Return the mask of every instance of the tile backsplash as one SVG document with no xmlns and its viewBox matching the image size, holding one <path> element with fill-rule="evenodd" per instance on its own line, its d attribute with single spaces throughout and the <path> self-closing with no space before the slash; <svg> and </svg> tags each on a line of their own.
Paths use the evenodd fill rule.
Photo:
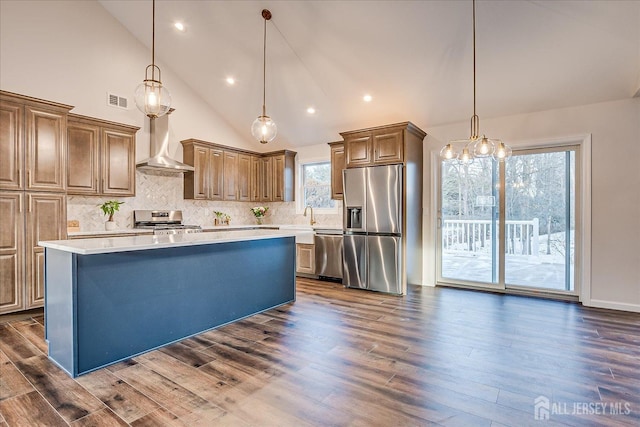
<svg viewBox="0 0 640 427">
<path fill-rule="evenodd" d="M 269 211 L 263 222 L 265 224 L 308 224 L 310 219 L 296 212 L 296 202 L 266 202 L 200 201 L 183 199 L 183 176 L 159 171 L 136 171 L 136 197 L 126 197 L 67 196 L 67 219 L 80 221 L 80 231 L 103 231 L 106 218 L 98 207 L 104 202 L 112 199 L 125 202 L 114 216 L 119 229 L 133 228 L 133 211 L 144 209 L 165 209 L 182 210 L 184 223 L 203 226 L 214 225 L 214 211 L 220 211 L 231 215 L 231 225 L 255 224 L 255 219 L 249 208 L 258 205 L 269 206 Z M 342 227 L 342 203 L 338 202 L 340 206 L 338 215 L 314 214 L 317 225 L 329 227 Z"/>
</svg>

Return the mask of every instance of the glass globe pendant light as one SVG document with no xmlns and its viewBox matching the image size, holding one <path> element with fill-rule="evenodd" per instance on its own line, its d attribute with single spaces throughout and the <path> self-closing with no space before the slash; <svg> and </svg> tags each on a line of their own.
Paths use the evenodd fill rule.
<svg viewBox="0 0 640 427">
<path fill-rule="evenodd" d="M 453 143 L 447 143 L 441 150 L 439 155 L 442 160 L 452 160 L 457 158 L 458 154 L 455 150 L 452 144 Z"/>
<path fill-rule="evenodd" d="M 152 63 L 146 67 L 144 81 L 135 89 L 135 103 L 138 109 L 150 118 L 154 118 L 162 116 L 169 111 L 171 103 L 171 97 L 167 88 L 162 85 L 160 68 L 155 63 L 155 0 L 152 0 Z"/>
<path fill-rule="evenodd" d="M 504 161 L 504 160 L 512 155 L 512 151 L 511 147 L 499 140 L 496 140 L 496 146 L 494 152 L 492 156 L 495 160 L 500 161 Z"/>
<path fill-rule="evenodd" d="M 473 101 L 473 115 L 471 118 L 471 129 L 469 139 L 451 141 L 442 148 L 439 155 L 443 161 L 448 161 L 456 159 L 463 164 L 468 164 L 472 162 L 474 158 L 493 157 L 495 160 L 502 161 L 511 156 L 512 152 L 511 148 L 500 140 L 495 140 L 488 138 L 484 135 L 480 136 L 480 122 L 479 117 L 476 113 L 476 29 L 475 6 L 475 0 L 473 0 Z M 458 154 L 453 146 L 459 143 L 465 143 L 464 147 Z"/>
<path fill-rule="evenodd" d="M 275 123 L 266 113 L 266 101 L 265 103 L 266 95 L 266 27 L 267 21 L 271 19 L 272 15 L 270 11 L 265 9 L 260 13 L 264 19 L 263 57 L 263 97 L 262 114 L 252 123 L 251 132 L 254 138 L 256 138 L 260 143 L 265 144 L 272 141 L 276 137 L 277 131 L 277 127 Z"/>
</svg>

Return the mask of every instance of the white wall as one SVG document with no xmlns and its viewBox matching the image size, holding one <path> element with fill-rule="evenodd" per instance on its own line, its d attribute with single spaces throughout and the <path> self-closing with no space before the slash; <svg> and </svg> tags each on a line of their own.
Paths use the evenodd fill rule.
<svg viewBox="0 0 640 427">
<path fill-rule="evenodd" d="M 76 113 L 139 126 L 136 160 L 147 158 L 149 151 L 148 121 L 133 105 L 133 91 L 142 79 L 150 58 L 149 51 L 95 1 L 13 1 L 1 0 L 0 5 L 0 89 L 73 105 Z M 492 119 L 482 119 L 482 129 L 487 135 L 499 137 L 516 146 L 518 142 L 589 133 L 593 135 L 592 196 L 592 272 L 591 304 L 640 311 L 640 182 L 640 99 L 635 99 Z M 239 135 L 165 64 L 160 63 L 164 82 L 171 92 L 175 110 L 170 119 L 171 140 L 170 153 L 175 159 L 182 160 L 181 139 L 196 138 L 241 148 L 260 150 L 248 134 Z M 469 130 L 466 122 L 429 128 L 425 146 L 425 212 L 430 212 L 429 176 L 430 150 L 438 150 L 445 141 L 466 136 Z M 433 284 L 435 236 L 430 229 L 425 229 L 425 284 Z M 184 202 L 184 209 L 193 209 L 193 215 L 201 215 L 199 209 L 231 209 L 243 220 L 249 220 L 241 205 Z M 299 149 L 299 161 L 329 157 L 329 148 L 325 143 Z M 293 222 L 302 223 L 307 220 L 295 212 L 295 203 L 273 204 L 273 211 Z M 106 91 L 129 97 L 131 108 L 125 111 L 106 106 Z M 92 217 L 86 210 L 95 208 L 92 199 L 74 198 L 69 213 Z M 153 194 L 157 184 L 150 178 L 139 180 L 138 194 Z M 146 209 L 151 202 L 139 195 L 126 205 Z M 340 225 L 340 220 L 332 216 L 320 220 L 327 223 Z M 271 222 L 285 222 L 274 216 Z M 608 153 L 612 149 L 616 151 L 617 157 Z"/>
<path fill-rule="evenodd" d="M 591 277 L 590 300 L 582 301 L 587 305 L 640 311 L 640 98 L 631 99 L 492 119 L 482 120 L 480 130 L 488 136 L 501 139 L 513 146 L 538 140 L 588 134 L 592 134 L 592 182 Z M 446 141 L 465 137 L 469 133 L 468 122 L 429 128 L 425 146 L 425 166 L 430 164 L 432 154 L 440 149 Z M 425 284 L 433 284 L 435 277 L 435 234 L 431 228 L 425 231 L 425 247 L 428 267 L 425 271 Z M 428 190 L 431 186 L 431 173 L 425 172 L 425 211 L 435 215 L 435 210 Z M 431 221 L 425 215 L 425 227 L 430 227 Z"/>
<path fill-rule="evenodd" d="M 136 39 L 98 3 L 93 1 L 4 1 L 0 1 L 0 89 L 76 106 L 71 112 L 138 126 L 136 158 L 139 162 L 149 156 L 148 119 L 135 107 L 133 96 L 135 89 L 143 80 L 145 68 L 151 61 L 150 51 Z M 194 138 L 258 151 L 262 149 L 251 139 L 249 122 L 246 135 L 239 135 L 189 87 L 173 73 L 168 65 L 160 63 L 163 82 L 172 95 L 172 107 L 177 110 L 170 115 L 170 154 L 178 160 L 182 159 L 181 139 Z M 125 111 L 106 105 L 107 91 L 129 98 L 129 109 Z"/>
</svg>

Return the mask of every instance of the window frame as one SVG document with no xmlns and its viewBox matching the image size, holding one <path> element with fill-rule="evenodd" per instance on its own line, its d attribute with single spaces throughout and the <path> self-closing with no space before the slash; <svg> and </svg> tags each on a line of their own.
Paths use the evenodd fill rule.
<svg viewBox="0 0 640 427">
<path fill-rule="evenodd" d="M 315 159 L 309 159 L 298 163 L 298 175 L 300 184 L 297 189 L 296 200 L 296 214 L 304 214 L 305 202 L 304 198 L 305 194 L 305 179 L 304 168 L 309 165 L 328 164 L 331 168 L 331 163 L 330 159 L 324 158 L 319 158 Z M 314 208 L 314 215 L 318 214 L 335 215 L 339 214 L 339 200 L 332 199 L 334 200 L 334 208 Z M 331 179 L 329 179 L 329 190 L 331 196 Z"/>
<path fill-rule="evenodd" d="M 544 295 L 569 299 L 576 299 L 587 305 L 591 305 L 591 225 L 592 221 L 591 214 L 591 133 L 573 136 L 559 137 L 521 141 L 517 141 L 512 145 L 514 152 L 525 152 L 531 150 L 538 152 L 549 150 L 554 151 L 572 146 L 576 146 L 575 177 L 576 182 L 575 207 L 576 211 L 575 234 L 574 289 L 572 293 L 540 292 L 536 289 L 531 295 Z M 441 162 L 437 151 L 431 150 L 430 163 L 432 168 L 429 201 L 433 215 L 425 221 L 426 230 L 430 230 L 435 239 L 433 245 L 425 255 L 425 271 L 423 275 L 425 282 L 433 286 L 453 286 L 474 287 L 480 289 L 485 289 L 489 287 L 499 292 L 512 293 L 527 293 L 527 290 L 519 290 L 512 287 L 500 288 L 496 286 L 481 286 L 476 282 L 459 283 L 442 278 L 440 269 L 441 259 L 439 244 L 441 237 L 440 201 L 441 197 Z M 501 247 L 500 254 L 505 251 Z"/>
</svg>

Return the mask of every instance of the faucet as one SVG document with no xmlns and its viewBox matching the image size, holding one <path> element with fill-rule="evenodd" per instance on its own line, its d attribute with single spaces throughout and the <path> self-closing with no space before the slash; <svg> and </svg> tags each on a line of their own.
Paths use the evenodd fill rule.
<svg viewBox="0 0 640 427">
<path fill-rule="evenodd" d="M 312 226 L 317 222 L 314 220 L 313 213 L 313 208 L 311 205 L 307 205 L 305 208 L 303 215 L 304 216 L 306 217 L 307 215 L 307 209 L 310 209 L 310 225 Z"/>
</svg>

